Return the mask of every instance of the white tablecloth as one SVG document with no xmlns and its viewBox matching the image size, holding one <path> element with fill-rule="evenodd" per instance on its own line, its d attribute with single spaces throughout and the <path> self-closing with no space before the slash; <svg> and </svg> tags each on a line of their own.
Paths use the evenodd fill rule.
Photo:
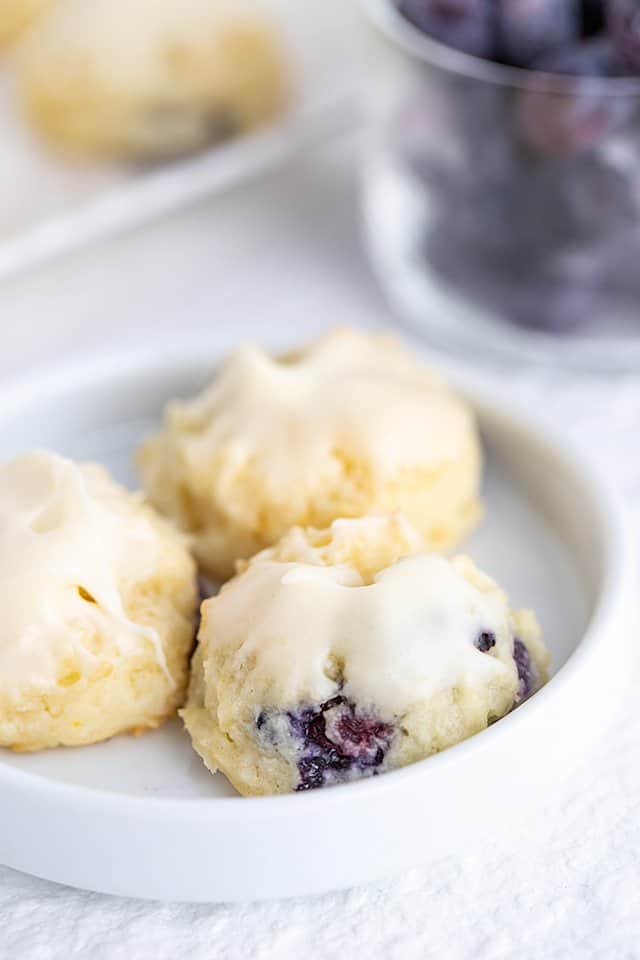
<svg viewBox="0 0 640 960">
<path fill-rule="evenodd" d="M 640 957 L 640 716 L 636 686 L 640 677 L 637 663 L 620 665 L 629 677 L 629 688 L 612 721 L 603 709 L 603 736 L 578 774 L 558 784 L 555 796 L 540 798 L 540 815 L 464 859 L 447 859 L 379 885 L 312 899 L 231 906 L 144 903 L 71 890 L 0 868 L 0 959 L 122 960 L 299 960 L 362 957 L 368 960 L 542 958 L 623 960 Z M 388 325 L 391 320 L 370 277 L 358 245 L 354 165 L 351 152 L 332 151 L 259 183 L 15 280 L 0 288 L 0 376 L 80 350 L 157 338 L 178 328 L 193 331 L 217 328 L 230 343 L 248 337 L 302 338 L 335 323 Z M 500 387 L 539 409 L 546 407 L 607 464 L 640 524 L 640 370 L 637 376 L 601 381 L 538 373 L 498 378 Z"/>
</svg>

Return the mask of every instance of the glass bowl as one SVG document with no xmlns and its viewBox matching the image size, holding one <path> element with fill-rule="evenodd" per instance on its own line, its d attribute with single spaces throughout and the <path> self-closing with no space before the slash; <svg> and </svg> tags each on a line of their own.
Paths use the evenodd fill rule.
<svg viewBox="0 0 640 960">
<path fill-rule="evenodd" d="M 508 362 L 530 360 L 598 371 L 640 369 L 640 79 L 552 75 L 509 67 L 464 54 L 436 42 L 403 19 L 390 0 L 362 0 L 373 30 L 368 88 L 372 132 L 364 160 L 364 214 L 366 247 L 381 285 L 397 314 L 441 348 Z"/>
</svg>

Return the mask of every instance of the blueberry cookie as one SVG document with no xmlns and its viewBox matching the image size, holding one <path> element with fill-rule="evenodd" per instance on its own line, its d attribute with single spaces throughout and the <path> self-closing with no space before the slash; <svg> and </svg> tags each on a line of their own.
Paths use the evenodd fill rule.
<svg viewBox="0 0 640 960">
<path fill-rule="evenodd" d="M 205 602 L 187 704 L 182 714 L 194 746 L 210 770 L 221 770 L 241 793 L 248 795 L 303 791 L 381 773 L 424 758 L 461 741 L 505 715 L 546 680 L 549 658 L 533 613 L 510 610 L 505 594 L 465 556 L 449 560 L 438 554 L 418 552 L 421 537 L 397 516 L 337 521 L 327 531 L 292 531 L 276 546 L 254 557 L 241 573 L 227 583 L 218 596 Z"/>
<path fill-rule="evenodd" d="M 0 7 L 0 49 L 9 46 L 40 18 L 53 4 L 56 0 L 2 0 Z"/>
<path fill-rule="evenodd" d="M 158 725 L 183 702 L 198 601 L 194 563 L 180 535 L 136 495 L 116 485 L 100 466 L 76 464 L 47 452 L 32 452 L 0 467 L 0 597 L 3 614 L 0 642 L 0 745 L 23 751 L 96 742 L 125 731 L 138 732 Z"/>
<path fill-rule="evenodd" d="M 285 65 L 276 31 L 251 2 L 224 0 L 64 0 L 32 34 L 20 59 L 21 88 L 28 117 L 45 136 L 65 150 L 82 154 L 146 160 L 178 155 L 267 122 L 286 104 L 288 86 Z"/>
<path fill-rule="evenodd" d="M 235 562 L 272 544 L 294 525 L 325 527 L 338 517 L 352 517 L 401 509 L 432 549 L 444 548 L 459 540 L 474 524 L 479 516 L 480 447 L 474 418 L 467 406 L 397 340 L 388 335 L 340 329 L 292 354 L 273 358 L 258 348 L 246 347 L 230 357 L 208 388 L 192 401 L 171 404 L 166 411 L 164 431 L 145 443 L 138 458 L 142 481 L 153 504 L 191 535 L 199 564 L 212 577 L 226 578 L 233 573 Z"/>
</svg>

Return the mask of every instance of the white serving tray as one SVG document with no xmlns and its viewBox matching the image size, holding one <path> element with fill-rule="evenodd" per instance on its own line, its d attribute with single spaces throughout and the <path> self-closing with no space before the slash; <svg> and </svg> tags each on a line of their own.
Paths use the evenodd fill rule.
<svg viewBox="0 0 640 960">
<path fill-rule="evenodd" d="M 538 611 L 553 658 L 554 675 L 548 685 L 514 713 L 466 742 L 409 768 L 352 784 L 288 796 L 246 799 L 237 796 L 222 775 L 208 775 L 177 721 L 140 738 L 119 737 L 100 745 L 20 756 L 0 749 L 0 862 L 43 877 L 112 894 L 192 901 L 257 899 L 311 893 L 362 883 L 444 855 L 465 856 L 479 838 L 536 815 L 539 804 L 576 763 L 605 723 L 626 671 L 620 669 L 631 636 L 625 620 L 635 583 L 631 549 L 616 499 L 605 484 L 567 443 L 476 389 L 466 392 L 478 413 L 487 451 L 486 522 L 463 547 L 507 588 L 515 605 L 530 605 Z M 0 391 L 0 460 L 33 446 L 48 446 L 72 457 L 102 459 L 124 482 L 134 483 L 130 457 L 137 443 L 156 423 L 164 403 L 173 396 L 190 394 L 201 386 L 218 358 L 215 347 L 201 340 L 171 343 L 153 353 L 87 359 L 47 375 L 40 373 Z"/>
<path fill-rule="evenodd" d="M 284 49 L 288 51 L 295 88 L 293 105 L 277 122 L 261 131 L 216 146 L 183 160 L 145 169 L 76 163 L 58 156 L 36 138 L 20 115 L 12 88 L 13 79 L 9 59 L 0 68 L 0 279 L 59 253 L 77 248 L 89 241 L 161 215 L 202 196 L 238 184 L 295 154 L 347 132 L 358 122 L 357 95 L 359 19 L 354 4 L 340 0 L 326 0 L 310 9 L 294 0 L 254 0 L 281 23 Z"/>
</svg>

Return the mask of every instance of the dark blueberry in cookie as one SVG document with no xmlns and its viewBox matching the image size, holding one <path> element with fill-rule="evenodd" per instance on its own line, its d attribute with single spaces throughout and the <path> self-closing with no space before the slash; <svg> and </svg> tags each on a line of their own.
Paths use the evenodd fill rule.
<svg viewBox="0 0 640 960">
<path fill-rule="evenodd" d="M 617 54 L 627 71 L 633 73 L 640 73 L 640 3 L 636 0 L 608 0 L 606 11 L 608 32 L 611 38 Z"/>
<path fill-rule="evenodd" d="M 534 692 L 536 679 L 534 666 L 527 648 L 518 638 L 514 638 L 513 645 L 513 655 L 517 669 L 519 681 L 519 688 L 516 702 L 520 703 L 528 697 Z"/>
<path fill-rule="evenodd" d="M 592 79 L 616 76 L 620 70 L 611 46 L 597 39 L 544 56 L 535 62 L 535 69 L 544 73 L 568 75 L 575 77 L 564 90 L 534 86 L 522 92 L 516 110 L 516 127 L 524 144 L 541 155 L 560 156 L 587 151 L 601 143 L 610 132 L 619 127 L 628 119 L 634 107 L 634 98 L 623 94 L 611 94 L 609 90 Z"/>
<path fill-rule="evenodd" d="M 493 17 L 492 0 L 397 0 L 399 12 L 416 27 L 439 42 L 463 52 L 480 57 L 490 57 L 493 46 Z"/>
<path fill-rule="evenodd" d="M 337 715 L 332 734 L 339 744 L 342 754 L 352 759 L 357 760 L 359 764 L 378 766 L 382 761 L 389 741 L 393 734 L 393 727 L 374 717 L 356 712 L 351 704 L 345 709 L 340 711 Z"/>
<path fill-rule="evenodd" d="M 284 737 L 292 738 L 298 754 L 297 765 L 300 779 L 296 790 L 301 791 L 377 773 L 384 760 L 395 733 L 394 726 L 381 720 L 370 712 L 359 708 L 350 700 L 340 695 L 317 705 L 306 705 L 286 713 L 264 710 L 257 715 L 256 725 L 262 736 L 271 746 L 282 746 Z"/>
<path fill-rule="evenodd" d="M 504 62 L 515 66 L 526 67 L 539 55 L 555 48 L 572 43 L 578 36 L 580 21 L 577 0 L 497 0 L 498 17 L 496 26 L 499 57 Z"/>
<path fill-rule="evenodd" d="M 350 764 L 342 762 L 337 755 L 333 758 L 318 756 L 304 757 L 298 763 L 298 768 L 300 780 L 296 788 L 297 792 L 313 789 L 324 786 L 329 782 L 339 782 L 334 773 L 339 770 L 343 770 Z"/>
<path fill-rule="evenodd" d="M 255 721 L 256 727 L 260 730 L 268 723 L 269 715 L 268 711 L 262 709 L 258 714 Z"/>
<path fill-rule="evenodd" d="M 484 631 L 476 638 L 475 645 L 478 650 L 485 653 L 494 647 L 496 643 L 496 638 L 494 633 L 486 631 Z"/>
</svg>

